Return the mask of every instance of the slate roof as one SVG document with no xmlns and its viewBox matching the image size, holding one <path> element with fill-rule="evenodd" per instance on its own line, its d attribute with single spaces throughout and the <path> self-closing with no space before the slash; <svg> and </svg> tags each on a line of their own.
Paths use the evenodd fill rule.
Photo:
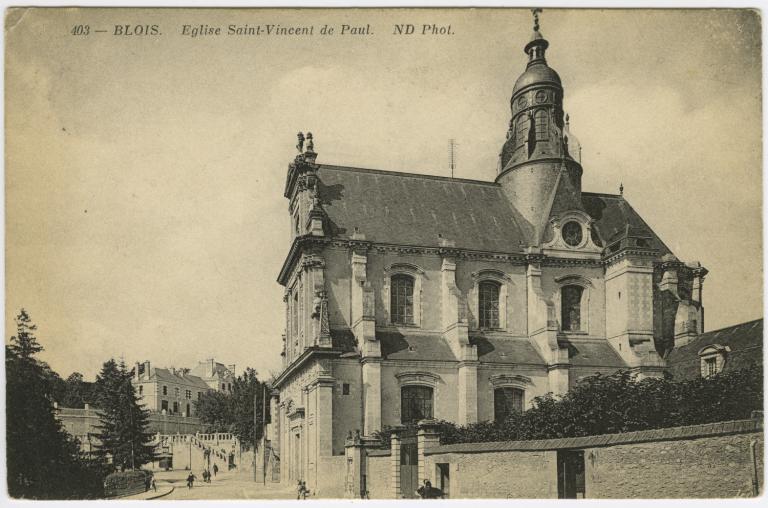
<svg viewBox="0 0 768 508">
<path fill-rule="evenodd" d="M 688 426 L 592 436 L 538 440 L 495 442 L 461 443 L 431 447 L 425 450 L 425 455 L 430 455 L 448 453 L 474 453 L 521 450 L 552 450 L 574 448 L 586 448 L 643 442 L 701 438 L 707 436 L 759 432 L 763 431 L 763 421 L 755 419 L 749 419 Z"/>
<path fill-rule="evenodd" d="M 381 341 L 382 356 L 386 359 L 409 360 L 454 361 L 457 361 L 446 340 L 439 335 L 429 334 L 411 334 L 405 335 L 399 332 L 390 332 L 376 331 L 377 339 Z"/>
<path fill-rule="evenodd" d="M 731 350 L 727 355 L 723 371 L 725 372 L 742 369 L 751 365 L 763 365 L 763 318 L 752 321 L 704 333 L 686 345 L 675 348 L 667 355 L 668 370 L 677 380 L 697 378 L 701 376 L 699 351 L 706 346 L 716 344 L 724 346 L 729 346 Z"/>
<path fill-rule="evenodd" d="M 149 380 L 164 381 L 176 384 L 180 384 L 197 387 L 206 390 L 210 387 L 200 377 L 189 374 L 183 376 L 172 373 L 169 369 L 159 368 L 153 368 L 152 373 Z"/>
<path fill-rule="evenodd" d="M 325 165 L 321 165 L 318 172 L 321 182 L 319 193 L 323 206 L 329 217 L 332 235 L 337 238 L 350 238 L 357 226 L 368 242 L 430 247 L 440 246 L 440 237 L 454 241 L 457 248 L 496 252 L 522 252 L 526 242 L 522 231 L 513 219 L 514 213 L 500 186 L 496 183 L 434 176 Z"/>
<path fill-rule="evenodd" d="M 600 366 L 601 367 L 627 367 L 618 354 L 608 342 L 604 340 L 598 341 L 576 341 L 560 340 L 560 342 L 567 342 L 571 364 L 578 367 Z"/>
<path fill-rule="evenodd" d="M 477 346 L 478 356 L 479 361 L 486 363 L 503 363 L 507 364 L 514 363 L 537 364 L 545 365 L 545 362 L 528 339 L 504 338 L 500 338 L 480 336 L 470 336 L 470 343 Z"/>
<path fill-rule="evenodd" d="M 320 164 L 318 171 L 320 182 L 318 186 L 320 199 L 328 216 L 332 237 L 349 240 L 357 227 L 367 240 L 378 243 L 424 247 L 439 247 L 441 238 L 455 242 L 456 248 L 480 251 L 506 253 L 522 253 L 534 235 L 534 231 L 520 217 L 503 192 L 500 184 L 493 182 Z M 585 209 L 595 220 L 594 226 L 605 247 L 629 234 L 649 237 L 649 246 L 659 250 L 659 256 L 671 252 L 622 196 L 582 192 L 582 203 Z"/>
<path fill-rule="evenodd" d="M 582 202 L 587 212 L 595 221 L 593 225 L 597 232 L 604 248 L 628 235 L 642 236 L 648 239 L 648 246 L 659 251 L 659 257 L 672 252 L 670 250 L 626 200 L 623 196 L 616 195 L 582 192 Z"/>
</svg>

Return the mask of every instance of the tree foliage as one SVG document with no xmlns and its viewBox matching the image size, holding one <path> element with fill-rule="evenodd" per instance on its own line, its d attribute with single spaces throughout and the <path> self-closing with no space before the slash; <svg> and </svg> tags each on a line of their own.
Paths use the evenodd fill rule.
<svg viewBox="0 0 768 508">
<path fill-rule="evenodd" d="M 110 463 L 109 470 L 134 470 L 153 460 L 154 448 L 150 443 L 154 437 L 148 430 L 149 420 L 149 411 L 139 404 L 139 400 L 131 381 L 132 375 L 121 361 L 119 365 L 111 359 L 104 363 L 95 385 L 95 394 L 100 422 L 99 426 L 97 454 L 105 464 Z"/>
<path fill-rule="evenodd" d="M 263 381 L 259 381 L 256 370 L 247 367 L 244 372 L 234 380 L 231 394 L 214 391 L 210 391 L 202 395 L 199 401 L 195 401 L 196 407 L 196 414 L 211 432 L 231 432 L 237 436 L 240 441 L 245 447 L 249 447 L 262 437 L 263 429 L 262 415 L 263 391 L 268 389 Z M 254 420 L 254 411 L 256 415 Z"/>
<path fill-rule="evenodd" d="M 79 445 L 75 439 L 68 435 L 55 416 L 53 405 L 53 388 L 50 368 L 36 357 L 43 349 L 35 336 L 36 328 L 25 309 L 21 310 L 16 318 L 17 332 L 6 347 L 6 437 L 8 489 L 11 496 L 19 498 L 60 499 L 93 498 L 101 495 L 101 470 L 80 453 Z"/>
<path fill-rule="evenodd" d="M 583 379 L 565 395 L 555 397 L 550 394 L 534 398 L 532 407 L 526 411 L 512 414 L 504 422 L 482 422 L 460 427 L 450 422 L 438 422 L 442 443 L 476 442 L 545 439 L 618 433 L 690 425 L 749 418 L 753 410 L 762 410 L 763 393 L 762 372 L 761 366 L 753 366 L 746 369 L 688 381 L 676 382 L 668 378 L 648 378 L 638 381 L 628 371 L 620 371 L 610 375 L 597 374 Z M 386 429 L 378 434 L 381 441 L 387 446 L 393 429 Z"/>
</svg>

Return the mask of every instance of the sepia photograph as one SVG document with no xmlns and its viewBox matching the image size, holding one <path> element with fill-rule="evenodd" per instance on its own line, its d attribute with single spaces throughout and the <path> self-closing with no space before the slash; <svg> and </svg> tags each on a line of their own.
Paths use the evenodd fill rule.
<svg viewBox="0 0 768 508">
<path fill-rule="evenodd" d="M 754 8 L 532 8 L 286 8 L 8 7 L 5 12 L 5 500 L 237 500 L 672 499 L 764 498 L 762 11 Z"/>
</svg>

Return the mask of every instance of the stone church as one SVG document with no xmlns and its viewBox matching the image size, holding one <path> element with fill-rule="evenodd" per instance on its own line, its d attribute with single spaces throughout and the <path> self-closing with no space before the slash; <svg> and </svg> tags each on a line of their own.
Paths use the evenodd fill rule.
<svg viewBox="0 0 768 508">
<path fill-rule="evenodd" d="M 535 396 L 565 392 L 582 377 L 626 368 L 641 377 L 661 375 L 675 342 L 686 343 L 703 331 L 702 281 L 707 272 L 697 263 L 680 262 L 622 195 L 583 192 L 580 150 L 563 109 L 564 90 L 559 75 L 546 61 L 548 44 L 535 23 L 532 37 L 524 49 L 528 60 L 511 93 L 511 118 L 493 182 L 320 164 L 311 134 L 299 135 L 298 154 L 289 166 L 284 192 L 292 222 L 292 242 L 277 281 L 285 287 L 285 334 L 283 338 L 283 371 L 275 381 L 268 438 L 280 461 L 281 482 L 304 480 L 317 495 L 331 495 L 331 484 L 344 477 L 344 439 L 358 428 L 365 437 L 383 428 L 434 418 L 465 424 L 504 418 L 511 412 L 527 409 Z"/>
</svg>

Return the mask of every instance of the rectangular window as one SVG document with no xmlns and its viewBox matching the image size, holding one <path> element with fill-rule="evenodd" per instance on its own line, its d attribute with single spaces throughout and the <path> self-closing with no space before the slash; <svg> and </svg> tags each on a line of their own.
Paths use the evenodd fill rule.
<svg viewBox="0 0 768 508">
<path fill-rule="evenodd" d="M 174 390 L 175 397 L 178 398 L 180 395 L 180 390 L 177 386 Z"/>
<path fill-rule="evenodd" d="M 168 394 L 168 388 L 167 386 L 163 386 L 162 390 L 162 394 L 167 396 Z"/>
<path fill-rule="evenodd" d="M 581 331 L 581 301 L 583 290 L 582 286 L 568 285 L 561 288 L 561 325 L 562 331 Z"/>
<path fill-rule="evenodd" d="M 202 392 L 197 392 L 197 399 L 200 400 L 201 400 L 201 398 Z"/>
<path fill-rule="evenodd" d="M 291 306 L 291 332 L 294 337 L 298 337 L 299 313 L 298 315 L 299 303 L 299 298 L 298 293 L 294 288 L 294 293 Z"/>
<path fill-rule="evenodd" d="M 342 386 L 342 395 L 349 395 L 350 393 L 350 385 L 347 383 L 343 383 Z"/>
<path fill-rule="evenodd" d="M 401 390 L 401 422 L 405 424 L 410 423 L 415 423 L 423 419 L 429 419 L 433 418 L 433 389 L 425 386 L 414 385 L 412 386 L 404 386 Z"/>
<path fill-rule="evenodd" d="M 391 319 L 394 324 L 403 324 L 407 325 L 414 324 L 414 312 L 413 308 L 414 298 L 414 279 L 407 275 L 396 275 L 391 278 Z"/>
<path fill-rule="evenodd" d="M 717 362 L 716 358 L 706 358 L 705 361 L 705 368 L 706 376 L 709 377 L 715 375 L 717 372 Z"/>
<path fill-rule="evenodd" d="M 191 390 L 187 390 L 186 389 L 185 394 L 186 399 L 191 399 L 192 397 L 192 392 Z"/>
<path fill-rule="evenodd" d="M 173 413 L 176 414 L 179 412 L 179 405 L 177 401 L 174 401 L 173 404 Z"/>
<path fill-rule="evenodd" d="M 500 327 L 499 314 L 499 304 L 500 286 L 497 282 L 487 281 L 479 284 L 479 324 L 480 328 L 497 329 Z"/>
<path fill-rule="evenodd" d="M 496 422 L 502 422 L 508 418 L 513 412 L 522 412 L 524 407 L 524 390 L 512 387 L 502 387 L 494 390 L 494 418 Z"/>
<path fill-rule="evenodd" d="M 139 385 L 138 390 L 139 395 L 143 395 L 143 385 Z"/>
<path fill-rule="evenodd" d="M 166 412 L 167 414 L 169 406 L 169 405 L 167 400 L 162 400 L 161 403 L 161 410 Z"/>
</svg>

